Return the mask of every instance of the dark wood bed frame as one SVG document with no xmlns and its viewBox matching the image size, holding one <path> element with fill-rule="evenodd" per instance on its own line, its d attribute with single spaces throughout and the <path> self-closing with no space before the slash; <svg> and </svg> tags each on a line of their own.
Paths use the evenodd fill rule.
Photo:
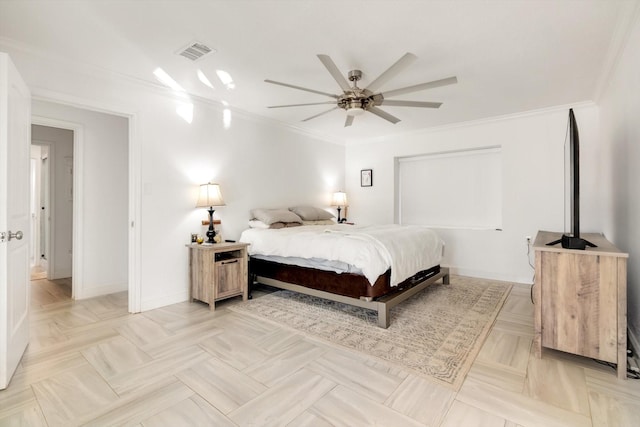
<svg viewBox="0 0 640 427">
<path fill-rule="evenodd" d="M 420 292 L 433 283 L 442 278 L 442 284 L 449 284 L 449 268 L 437 266 L 418 273 L 395 287 L 390 287 L 390 270 L 378 277 L 373 287 L 364 276 L 347 273 L 338 273 L 278 263 L 252 257 L 249 264 L 250 278 L 250 285 L 255 282 L 279 288 L 284 289 L 373 310 L 377 312 L 379 327 L 388 328 L 390 323 L 389 312 L 391 308 Z"/>
</svg>

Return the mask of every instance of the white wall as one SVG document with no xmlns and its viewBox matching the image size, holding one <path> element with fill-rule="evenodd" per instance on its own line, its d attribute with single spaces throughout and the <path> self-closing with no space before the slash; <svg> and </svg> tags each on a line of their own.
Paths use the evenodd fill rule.
<svg viewBox="0 0 640 427">
<path fill-rule="evenodd" d="M 604 169 L 601 193 L 603 203 L 603 228 L 606 236 L 619 248 L 629 253 L 628 268 L 628 323 L 637 345 L 640 338 L 640 264 L 638 260 L 640 252 L 640 80 L 640 19 L 636 12 L 635 24 L 613 75 L 604 91 L 599 103 L 601 112 L 601 128 L 600 139 L 603 146 L 602 164 Z"/>
<path fill-rule="evenodd" d="M 45 221 L 50 221 L 50 242 L 48 242 L 49 254 L 47 278 L 56 279 L 71 277 L 72 273 L 72 242 L 73 208 L 71 177 L 69 173 L 68 162 L 73 160 L 73 131 L 36 125 L 32 125 L 32 144 L 45 145 L 49 146 L 50 189 L 51 193 L 49 211 L 43 219 Z"/>
<path fill-rule="evenodd" d="M 140 272 L 142 310 L 186 300 L 188 296 L 188 255 L 185 246 L 191 233 L 205 231 L 199 222 L 208 215 L 204 209 L 195 209 L 198 185 L 211 180 L 219 183 L 227 206 L 217 209 L 215 216 L 221 219 L 223 238 L 237 239 L 249 220 L 249 209 L 256 207 L 283 207 L 307 202 L 321 207 L 329 207 L 331 192 L 344 187 L 345 147 L 302 134 L 273 123 L 233 111 L 230 129 L 224 129 L 220 103 L 203 100 L 192 100 L 194 107 L 193 123 L 189 124 L 176 114 L 177 103 L 185 100 L 150 86 L 75 64 L 52 60 L 11 46 L 0 46 L 0 50 L 8 51 L 34 95 L 130 114 L 133 119 L 132 133 L 140 148 L 140 165 L 132 165 L 139 174 L 139 182 L 134 182 L 139 222 L 141 263 Z M 125 171 L 96 165 L 96 173 L 112 177 Z M 86 246 L 87 251 L 99 243 L 94 241 Z"/>
<path fill-rule="evenodd" d="M 394 223 L 394 159 L 398 157 L 499 145 L 502 147 L 503 198 L 502 215 L 502 230 L 437 229 L 447 245 L 443 264 L 450 266 L 456 273 L 532 284 L 533 272 L 527 257 L 526 235 L 534 237 L 538 230 L 565 231 L 564 196 L 564 149 L 569 107 L 544 111 L 453 126 L 371 142 L 348 144 L 346 155 L 346 186 L 350 199 L 350 220 L 360 223 Z M 598 113 L 594 105 L 574 107 L 580 131 L 581 142 L 582 198 L 581 231 L 601 231 L 597 183 L 601 173 L 597 161 L 599 154 L 596 140 Z M 373 169 L 373 187 L 360 187 L 360 169 Z M 432 202 L 447 204 L 447 199 Z"/>
<path fill-rule="evenodd" d="M 175 114 L 174 102 L 164 96 L 149 95 L 149 104 L 143 107 L 153 112 L 153 120 L 147 121 L 145 117 L 139 118 L 143 137 L 142 180 L 142 229 L 143 257 L 142 264 L 144 309 L 187 299 L 188 256 L 184 246 L 193 232 L 204 234 L 205 228 L 199 224 L 208 215 L 205 209 L 195 209 L 199 184 L 211 181 L 219 183 L 226 206 L 217 209 L 214 216 L 222 221 L 221 228 L 222 238 L 237 240 L 247 225 L 250 209 L 258 207 L 286 207 L 302 203 L 325 207 L 329 206 L 331 193 L 342 187 L 344 166 L 344 148 L 297 134 L 277 126 L 234 114 L 231 127 L 224 130 L 220 108 L 214 105 L 195 101 L 195 112 L 193 122 L 189 124 Z"/>
<path fill-rule="evenodd" d="M 73 123 L 82 127 L 78 162 L 82 164 L 79 177 L 81 194 L 77 194 L 74 203 L 80 204 L 79 208 L 83 214 L 83 222 L 78 224 L 81 242 L 83 266 L 80 270 L 81 277 L 73 277 L 75 298 L 86 298 L 126 290 L 128 285 L 128 134 L 128 120 L 122 117 L 79 109 L 54 103 L 36 100 L 32 102 L 32 115 Z M 55 178 L 56 186 L 66 184 L 59 182 L 65 179 L 65 157 L 58 153 L 56 144 L 56 167 Z M 71 214 L 69 210 L 62 212 L 58 210 L 59 202 L 69 203 L 64 195 L 57 193 L 55 204 L 55 213 L 56 221 L 62 221 L 58 217 Z M 66 218 L 70 226 L 72 218 Z M 59 253 L 56 246 L 56 261 Z M 56 233 L 55 242 L 60 238 Z M 74 256 L 78 259 L 79 253 Z"/>
<path fill-rule="evenodd" d="M 143 108 L 153 111 L 153 120 L 148 122 L 141 116 L 141 128 L 143 133 L 142 184 L 143 188 L 142 207 L 143 220 L 142 227 L 143 258 L 142 263 L 144 309 L 187 299 L 188 258 L 185 247 L 191 232 L 205 233 L 200 221 L 208 216 L 205 209 L 195 209 L 198 185 L 210 180 L 219 183 L 226 206 L 217 209 L 215 216 L 222 220 L 221 231 L 223 238 L 237 240 L 247 225 L 250 209 L 257 207 L 285 207 L 301 203 L 328 207 L 331 192 L 342 186 L 344 165 L 344 148 L 290 132 L 278 126 L 253 120 L 240 114 L 233 114 L 231 127 L 224 130 L 220 108 L 215 105 L 194 101 L 195 111 L 193 122 L 189 124 L 175 114 L 174 102 L 165 96 L 149 95 L 151 103 Z"/>
</svg>

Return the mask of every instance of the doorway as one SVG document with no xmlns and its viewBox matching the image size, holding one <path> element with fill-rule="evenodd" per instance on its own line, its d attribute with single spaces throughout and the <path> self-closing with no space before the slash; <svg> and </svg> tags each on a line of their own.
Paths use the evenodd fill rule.
<svg viewBox="0 0 640 427">
<path fill-rule="evenodd" d="M 32 193 L 31 197 L 32 241 L 31 265 L 39 270 L 46 270 L 48 279 L 72 278 L 73 246 L 72 237 L 73 224 L 73 165 L 74 151 L 73 144 L 74 134 L 73 130 L 63 129 L 48 126 L 32 125 L 31 157 L 32 167 Z"/>
<path fill-rule="evenodd" d="M 52 198 L 50 207 L 51 219 L 48 259 L 48 278 L 56 280 L 71 277 L 73 299 L 83 299 L 126 291 L 129 287 L 129 175 L 129 118 L 42 100 L 32 100 L 32 122 L 34 133 L 32 140 L 37 140 L 36 130 L 40 128 L 51 128 L 69 133 L 73 149 L 60 153 L 56 144 L 50 144 L 53 153 L 49 153 L 51 169 L 57 169 L 52 175 L 51 187 L 63 183 L 60 197 Z M 67 219 L 72 231 L 70 240 L 62 241 L 53 223 L 58 222 L 57 218 Z M 71 270 L 60 267 L 66 261 L 71 262 Z M 66 213 L 58 213 L 61 202 L 67 209 Z M 64 235 L 68 240 L 69 234 L 65 231 Z M 57 165 L 52 164 L 55 156 Z"/>
<path fill-rule="evenodd" d="M 31 125 L 31 192 L 30 196 L 31 214 L 31 251 L 30 256 L 31 278 L 31 303 L 34 308 L 72 299 L 73 233 L 73 152 L 74 134 L 73 130 L 39 125 Z"/>
</svg>

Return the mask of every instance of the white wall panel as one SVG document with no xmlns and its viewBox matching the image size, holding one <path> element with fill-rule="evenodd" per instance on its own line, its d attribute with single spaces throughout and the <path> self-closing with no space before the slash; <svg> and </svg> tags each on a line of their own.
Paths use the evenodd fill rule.
<svg viewBox="0 0 640 427">
<path fill-rule="evenodd" d="M 440 228 L 436 229 L 446 242 L 444 264 L 452 267 L 455 272 L 475 276 L 532 283 L 533 271 L 527 258 L 526 236 L 534 237 L 538 230 L 565 231 L 564 196 L 564 147 L 569 106 L 534 113 L 452 126 L 366 143 L 348 145 L 346 156 L 346 189 L 350 198 L 349 219 L 358 223 L 383 223 L 400 222 L 396 202 L 398 176 L 395 170 L 395 158 L 435 153 L 470 150 L 491 146 L 501 146 L 502 168 L 502 231 L 494 230 Z M 602 231 L 598 181 L 601 177 L 597 139 L 598 110 L 594 105 L 584 104 L 574 107 L 580 129 L 581 141 L 582 170 L 581 227 L 583 232 Z M 373 169 L 374 187 L 359 187 L 359 173 L 360 169 Z M 456 195 L 452 194 L 432 200 L 434 206 L 450 204 Z M 442 176 L 442 182 L 454 179 L 458 170 L 454 168 Z"/>
<path fill-rule="evenodd" d="M 431 153 L 417 156 L 401 157 L 397 159 L 397 205 L 399 216 L 399 223 L 423 225 L 431 227 L 489 229 L 502 228 L 502 159 L 500 147 L 490 147 L 468 150 L 440 153 Z"/>
</svg>

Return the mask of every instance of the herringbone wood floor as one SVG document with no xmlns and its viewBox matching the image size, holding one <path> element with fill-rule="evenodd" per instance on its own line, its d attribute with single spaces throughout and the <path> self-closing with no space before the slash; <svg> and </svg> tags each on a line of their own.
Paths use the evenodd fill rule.
<svg viewBox="0 0 640 427">
<path fill-rule="evenodd" d="M 357 353 L 338 349 L 226 309 L 238 299 L 221 302 L 213 314 L 204 303 L 182 303 L 134 315 L 126 313 L 127 293 L 71 302 L 69 282 L 37 280 L 32 282 L 31 343 L 8 389 L 0 392 L 0 425 L 47 425 L 51 426 L 96 425 L 179 426 L 185 425 L 242 426 L 286 425 L 291 426 L 558 426 L 635 426 L 640 412 L 640 381 L 618 381 L 613 371 L 587 359 L 550 351 L 540 361 L 531 355 L 533 309 L 528 286 L 516 284 L 460 391 L 456 392 Z"/>
</svg>

